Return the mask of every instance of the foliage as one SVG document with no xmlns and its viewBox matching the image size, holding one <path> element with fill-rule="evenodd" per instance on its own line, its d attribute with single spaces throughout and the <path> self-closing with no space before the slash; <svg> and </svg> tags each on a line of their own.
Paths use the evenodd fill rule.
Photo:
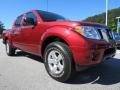
<svg viewBox="0 0 120 90">
<path fill-rule="evenodd" d="M 117 29 L 117 21 L 116 17 L 119 17 L 120 15 L 120 6 L 119 8 L 113 9 L 108 11 L 108 27 L 109 27 L 114 31 L 118 30 Z M 101 13 L 103 14 L 94 15 L 96 16 L 89 17 L 82 21 L 92 22 L 101 23 L 101 24 L 105 24 L 105 17 L 106 17 L 105 13 Z"/>
<path fill-rule="evenodd" d="M 4 29 L 5 31 L 3 23 L 0 21 L 0 33 L 1 35 Z"/>
</svg>

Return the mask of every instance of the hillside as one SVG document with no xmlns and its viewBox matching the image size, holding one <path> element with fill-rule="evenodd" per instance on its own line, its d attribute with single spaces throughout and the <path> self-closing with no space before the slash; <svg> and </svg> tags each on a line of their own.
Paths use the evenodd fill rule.
<svg viewBox="0 0 120 90">
<path fill-rule="evenodd" d="M 117 22 L 116 17 L 120 16 L 120 6 L 119 8 L 113 9 L 108 11 L 108 26 L 114 31 L 118 30 L 117 29 Z M 104 13 L 93 16 L 89 17 L 82 21 L 91 22 L 95 22 L 103 24 L 105 24 L 105 15 L 106 17 L 105 13 L 104 11 Z"/>
</svg>

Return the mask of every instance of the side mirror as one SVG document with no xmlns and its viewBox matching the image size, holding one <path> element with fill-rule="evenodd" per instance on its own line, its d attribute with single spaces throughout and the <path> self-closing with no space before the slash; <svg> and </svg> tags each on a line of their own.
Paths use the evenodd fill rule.
<svg viewBox="0 0 120 90">
<path fill-rule="evenodd" d="M 27 18 L 23 21 L 26 23 L 23 24 L 28 25 L 34 25 L 35 26 L 37 24 L 34 20 L 33 18 Z"/>
</svg>

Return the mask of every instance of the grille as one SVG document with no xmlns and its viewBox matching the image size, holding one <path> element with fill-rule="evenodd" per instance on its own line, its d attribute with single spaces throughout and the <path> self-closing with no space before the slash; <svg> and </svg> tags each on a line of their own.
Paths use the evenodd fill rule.
<svg viewBox="0 0 120 90">
<path fill-rule="evenodd" d="M 111 42 L 109 41 L 113 40 L 112 32 L 108 29 L 101 28 L 103 29 L 98 29 L 98 31 L 101 37 L 101 39 L 103 39 L 108 42 Z"/>
</svg>

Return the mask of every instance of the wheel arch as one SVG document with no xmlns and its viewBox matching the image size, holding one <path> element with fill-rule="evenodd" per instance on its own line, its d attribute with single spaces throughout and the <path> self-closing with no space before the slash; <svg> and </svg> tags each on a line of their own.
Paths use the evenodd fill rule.
<svg viewBox="0 0 120 90">
<path fill-rule="evenodd" d="M 56 36 L 50 36 L 46 38 L 42 44 L 41 51 L 41 55 L 43 56 L 45 49 L 47 46 L 49 44 L 53 42 L 54 42 L 58 41 L 63 43 L 67 45 L 68 45 L 69 48 L 71 52 L 72 56 L 73 67 L 74 65 L 75 67 L 75 63 L 74 58 L 72 52 L 72 51 L 68 42 L 64 39 L 60 37 Z"/>
<path fill-rule="evenodd" d="M 8 39 L 8 37 L 5 37 L 3 41 L 3 42 L 5 45 Z"/>
<path fill-rule="evenodd" d="M 41 55 L 43 56 L 45 49 L 47 46 L 48 45 L 53 42 L 58 41 L 64 43 L 69 46 L 68 42 L 64 39 L 60 37 L 56 36 L 50 36 L 46 38 L 42 44 L 41 49 Z"/>
</svg>

